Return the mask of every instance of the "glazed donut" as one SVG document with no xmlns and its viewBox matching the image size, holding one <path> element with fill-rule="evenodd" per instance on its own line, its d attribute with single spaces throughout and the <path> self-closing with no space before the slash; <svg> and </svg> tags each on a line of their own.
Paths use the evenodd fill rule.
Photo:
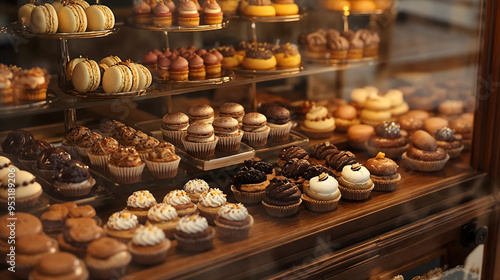
<svg viewBox="0 0 500 280">
<path fill-rule="evenodd" d="M 425 161 L 436 161 L 445 159 L 447 154 L 445 150 L 441 148 L 439 148 L 435 151 L 426 151 L 419 149 L 416 148 L 412 145 L 411 144 L 406 153 L 408 157 L 413 159 Z"/>
</svg>

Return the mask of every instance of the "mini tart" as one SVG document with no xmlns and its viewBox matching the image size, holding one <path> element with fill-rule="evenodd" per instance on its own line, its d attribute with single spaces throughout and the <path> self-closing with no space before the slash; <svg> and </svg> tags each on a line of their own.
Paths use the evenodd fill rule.
<svg viewBox="0 0 500 280">
<path fill-rule="evenodd" d="M 401 177 L 400 173 L 397 172 L 398 165 L 394 161 L 389 158 L 385 158 L 385 153 L 379 152 L 375 158 L 368 159 L 365 165 L 371 175 L 369 176 L 374 184 L 374 191 L 395 191 L 397 183 L 400 181 Z"/>
<path fill-rule="evenodd" d="M 276 57 L 272 53 L 271 51 L 261 47 L 254 47 L 256 48 L 249 49 L 246 53 L 246 55 L 241 64 L 245 68 L 251 70 L 270 70 L 274 69 L 277 65 Z"/>
<path fill-rule="evenodd" d="M 229 203 L 223 206 L 222 206 L 218 213 L 217 217 L 214 222 L 217 228 L 218 237 L 223 240 L 230 241 L 237 241 L 242 240 L 247 238 L 250 230 L 254 223 L 253 217 L 249 214 L 247 210 L 241 203 L 237 204 Z"/>
<path fill-rule="evenodd" d="M 439 147 L 444 149 L 450 157 L 450 159 L 457 158 L 459 157 L 464 147 L 462 143 L 462 136 L 456 136 L 454 131 L 447 127 L 443 127 L 438 130 L 435 135 L 436 142 Z"/>
</svg>

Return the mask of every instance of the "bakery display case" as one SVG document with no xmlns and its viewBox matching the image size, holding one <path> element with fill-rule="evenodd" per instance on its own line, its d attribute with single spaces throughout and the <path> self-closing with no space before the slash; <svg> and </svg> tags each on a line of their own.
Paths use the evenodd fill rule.
<svg viewBox="0 0 500 280">
<path fill-rule="evenodd" d="M 68 250 L 68 238 L 45 233 L 60 242 L 59 249 L 72 252 L 84 262 L 103 253 L 95 247 L 110 246 L 117 252 L 130 251 L 135 259 L 105 278 L 191 279 L 409 279 L 430 272 L 418 279 L 432 279 L 431 275 L 453 279 L 496 279 L 499 272 L 499 223 L 500 119 L 497 112 L 500 59 L 497 50 L 500 46 L 498 37 L 500 5 L 497 0 L 473 1 L 409 0 L 377 1 L 294 1 L 300 8 L 298 14 L 289 16 L 257 17 L 228 11 L 236 1 L 220 0 L 225 17 L 221 24 L 192 27 L 173 26 L 161 27 L 135 23 L 131 5 L 105 0 L 116 16 L 116 27 L 102 38 L 74 38 L 51 34 L 44 36 L 12 32 L 12 26 L 3 29 L 0 62 L 28 69 L 35 66 L 45 67 L 51 75 L 47 99 L 43 102 L 18 105 L 0 105 L 0 142 L 15 138 L 11 145 L 4 144 L 0 153 L 21 170 L 10 173 L 30 175 L 27 185 L 37 182 L 44 191 L 38 200 L 19 212 L 28 212 L 39 218 L 58 204 L 72 202 L 81 207 L 93 206 L 95 221 L 87 231 L 118 238 L 108 222 L 129 218 L 115 213 L 124 209 L 135 212 L 143 223 L 147 216 L 128 204 L 132 194 L 172 205 L 172 196 L 193 196 L 177 193 L 199 178 L 226 195 L 213 191 L 214 199 L 233 203 L 242 202 L 252 221 L 236 240 L 227 241 L 233 232 L 213 217 L 209 219 L 212 241 L 194 244 L 179 231 L 162 242 L 162 255 L 136 260 L 142 246 L 108 242 L 78 251 Z M 223 69 L 220 77 L 214 79 L 177 81 L 156 79 L 149 88 L 137 95 L 74 95 L 63 89 L 65 65 L 72 58 L 82 55 L 96 60 L 114 54 L 148 66 L 145 54 L 155 49 L 162 52 L 191 48 L 197 50 L 242 45 L 241 41 L 266 43 L 261 48 L 290 44 L 297 47 L 301 57 L 300 67 L 257 70 L 240 67 Z M 189 126 L 186 138 L 177 139 L 164 131 L 173 125 L 167 114 L 181 112 L 174 125 L 186 126 L 195 119 L 223 115 L 221 104 L 240 103 L 246 113 L 261 112 L 271 124 L 284 114 L 292 131 L 280 141 L 270 138 L 263 146 L 246 139 L 237 147 L 207 152 L 193 138 L 210 136 L 224 124 Z M 139 176 L 125 177 L 119 160 L 99 166 L 86 156 L 93 148 L 71 146 L 71 127 L 78 136 L 83 130 L 117 138 L 122 145 L 137 138 L 127 138 L 126 129 L 143 132 L 137 153 L 132 153 L 129 168 L 144 160 Z M 27 160 L 26 154 L 8 149 L 27 137 L 22 131 L 13 138 L 11 131 L 20 129 L 31 132 L 34 138 L 74 152 L 73 157 L 91 167 L 85 173 L 77 163 L 68 164 L 55 173 Z M 341 195 L 324 204 L 307 196 L 316 176 L 319 184 L 327 180 L 338 182 Z M 70 168 L 79 177 L 92 178 L 92 185 L 86 193 L 68 194 L 54 174 L 63 177 Z M 162 175 L 146 160 L 153 155 L 146 142 L 163 143 L 156 151 L 174 158 L 178 166 Z M 290 202 L 301 191 L 300 202 L 271 205 L 278 200 L 269 193 L 248 194 L 240 187 L 259 185 L 266 181 L 267 190 L 289 190 Z M 6 9 L 5 22 L 16 22 L 18 8 L 25 3 L 1 3 L 0 7 Z M 349 189 L 349 174 L 358 180 L 367 169 L 370 188 Z M 262 125 L 257 113 L 254 118 L 243 118 L 234 130 Z M 7 264 L 2 262 L 1 279 L 15 279 Z M 378 159 L 386 164 L 381 174 L 373 166 Z M 0 229 L 0 246 L 9 235 Z M 210 217 L 206 208 L 201 205 L 202 217 Z M 49 260 L 35 269 L 41 274 Z M 460 148 L 446 145 L 459 140 Z M 305 180 L 306 169 L 315 175 Z M 326 120 L 336 120 L 334 130 Z M 307 124 L 322 121 L 318 128 Z M 21 257 L 27 250 L 19 244 Z M 56 261 L 65 255 L 46 258 Z M 141 6 L 152 1 L 137 1 Z M 392 183 L 380 180 L 389 176 Z M 286 108 L 273 111 L 275 105 Z"/>
</svg>

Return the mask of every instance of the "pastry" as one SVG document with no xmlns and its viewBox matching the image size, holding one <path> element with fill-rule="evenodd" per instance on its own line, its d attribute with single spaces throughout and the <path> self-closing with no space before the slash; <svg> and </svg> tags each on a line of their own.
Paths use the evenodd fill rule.
<svg viewBox="0 0 500 280">
<path fill-rule="evenodd" d="M 89 243 L 99 238 L 104 236 L 104 232 L 102 228 L 97 225 L 95 219 L 91 218 L 71 218 L 66 220 L 65 225 L 66 227 L 61 234 L 58 235 L 57 240 L 59 244 L 61 250 L 69 252 L 81 258 L 85 257 L 86 248 Z"/>
<path fill-rule="evenodd" d="M 71 160 L 71 155 L 59 147 L 50 147 L 45 150 L 41 153 L 39 155 L 37 159 L 36 164 L 37 169 L 41 172 L 44 177 L 51 179 L 54 174 L 54 171 L 59 169 L 62 165 L 63 162 Z"/>
<path fill-rule="evenodd" d="M 236 119 L 241 125 L 243 117 L 245 114 L 244 107 L 241 105 L 237 103 L 228 102 L 223 104 L 219 107 L 219 117 L 231 117 Z"/>
<path fill-rule="evenodd" d="M 164 140 L 165 140 L 177 146 L 182 144 L 182 140 L 187 134 L 187 129 L 189 125 L 189 117 L 185 114 L 181 112 L 175 112 L 173 113 L 169 113 L 163 116 L 161 129 Z"/>
<path fill-rule="evenodd" d="M 310 156 L 308 160 L 312 163 L 314 164 L 323 165 L 326 163 L 326 157 L 330 154 L 335 152 L 339 149 L 337 147 L 328 141 L 327 142 L 319 143 L 312 146 L 309 151 Z"/>
<path fill-rule="evenodd" d="M 255 158 L 247 160 L 244 161 L 244 165 L 249 168 L 253 168 L 260 171 L 265 173 L 267 178 L 267 180 L 271 180 L 275 177 L 276 173 L 272 165 L 273 164 L 268 163 L 264 161 L 259 158 Z"/>
<path fill-rule="evenodd" d="M 435 134 L 440 128 L 445 127 L 449 127 L 449 121 L 441 117 L 430 117 L 424 120 L 424 127 L 427 132 L 431 135 L 435 135 Z"/>
<path fill-rule="evenodd" d="M 439 147 L 444 149 L 450 157 L 450 159 L 456 158 L 460 156 L 460 154 L 464 148 L 464 146 L 461 141 L 463 136 L 456 135 L 454 131 L 450 128 L 446 127 L 442 127 L 435 133 L 434 137 L 438 146 Z"/>
<path fill-rule="evenodd" d="M 82 32 L 86 31 L 87 27 L 87 17 L 85 13 L 85 9 L 81 6 L 77 4 L 70 3 L 66 3 L 57 11 L 57 17 L 59 22 L 58 25 L 58 32 L 65 33 L 71 33 Z"/>
<path fill-rule="evenodd" d="M 174 190 L 166 194 L 163 200 L 163 202 L 174 207 L 176 210 L 179 217 L 195 214 L 197 210 L 197 206 L 191 200 L 189 195 L 183 190 Z"/>
<path fill-rule="evenodd" d="M 330 30 L 327 35 L 327 41 L 326 45 L 329 55 L 330 60 L 343 60 L 347 59 L 349 47 L 350 47 L 349 41 L 344 37 L 340 36 L 339 32 L 335 30 Z"/>
<path fill-rule="evenodd" d="M 278 176 L 271 180 L 269 186 L 266 188 L 262 203 L 264 205 L 264 209 L 267 214 L 274 217 L 285 217 L 293 215 L 297 213 L 300 205 L 302 201 L 301 194 L 302 194 L 297 185 L 288 179 L 282 176 Z"/>
<path fill-rule="evenodd" d="M 362 123 L 370 125 L 375 126 L 381 123 L 390 119 L 392 115 L 390 110 L 391 108 L 391 104 L 390 100 L 384 97 L 376 95 L 370 95 L 363 104 L 363 108 L 361 112 L 360 119 Z"/>
<path fill-rule="evenodd" d="M 88 136 L 89 137 L 82 137 L 78 143 L 77 146 L 77 151 L 80 157 L 84 159 L 86 159 L 87 158 L 92 146 L 96 143 L 102 140 L 102 136 L 99 134 L 95 132 L 91 132 Z"/>
<path fill-rule="evenodd" d="M 216 148 L 217 150 L 226 151 L 237 151 L 240 147 L 241 142 L 244 133 L 239 128 L 239 122 L 235 119 L 231 117 L 221 117 L 214 120 L 213 125 L 215 135 L 218 137 L 218 140 Z"/>
<path fill-rule="evenodd" d="M 237 204 L 227 203 L 221 207 L 216 218 L 214 222 L 217 227 L 217 231 L 219 238 L 228 241 L 235 241 L 242 240 L 247 238 L 250 230 L 253 225 L 254 221 L 253 217 L 248 213 L 248 211 L 243 204 L 239 203 Z"/>
<path fill-rule="evenodd" d="M 350 8 L 352 11 L 373 11 L 377 9 L 377 7 L 373 0 L 353 0 L 349 2 L 351 3 Z"/>
<path fill-rule="evenodd" d="M 43 227 L 43 231 L 49 236 L 53 238 L 57 238 L 57 237 L 65 228 L 65 222 L 69 213 L 68 209 L 60 204 L 55 204 L 51 206 L 50 210 L 43 213 L 40 217 Z M 52 206 L 58 206 L 57 207 Z"/>
<path fill-rule="evenodd" d="M 359 31 L 361 31 L 360 38 L 364 43 L 363 57 L 377 57 L 378 55 L 378 51 L 380 42 L 380 38 L 377 32 L 368 30 L 367 29 L 363 29 Z"/>
<path fill-rule="evenodd" d="M 223 17 L 223 13 L 220 6 L 219 5 L 215 0 L 209 0 L 205 1 L 203 9 L 204 23 L 208 25 L 221 24 L 222 22 Z"/>
<path fill-rule="evenodd" d="M 301 184 L 306 180 L 303 176 L 305 172 L 308 168 L 310 165 L 309 160 L 303 159 L 294 158 L 289 160 L 282 166 L 281 173 L 281 175 L 287 178 L 293 182 L 300 185 Z"/>
<path fill-rule="evenodd" d="M 178 243 L 179 248 L 186 251 L 198 252 L 205 251 L 211 249 L 213 245 L 212 241 L 216 234 L 215 229 L 209 226 L 207 219 L 198 215 L 193 215 L 181 218 L 177 226 L 175 231 L 174 236 Z"/>
<path fill-rule="evenodd" d="M 309 137 L 315 139 L 324 139 L 328 138 L 332 136 L 335 129 L 335 121 L 326 108 L 322 106 L 317 106 L 312 108 L 306 115 L 306 117 L 303 123 L 300 127 L 303 132 Z"/>
<path fill-rule="evenodd" d="M 372 156 L 376 156 L 379 152 L 383 152 L 388 158 L 395 159 L 399 159 L 409 146 L 406 137 L 403 136 L 400 130 L 400 126 L 394 122 L 388 122 L 384 121 L 382 124 L 378 125 L 375 129 L 376 134 L 371 136 L 370 137 L 366 146 L 368 153 Z"/>
<path fill-rule="evenodd" d="M 32 11 L 36 6 L 35 4 L 31 3 L 27 3 L 20 7 L 18 11 L 18 19 L 21 23 L 24 26 L 28 28 L 30 27 L 31 23 L 31 15 Z"/>
<path fill-rule="evenodd" d="M 341 192 L 342 198 L 350 200 L 365 200 L 369 198 L 374 185 L 370 177 L 370 173 L 365 167 L 358 163 L 351 165 L 347 165 L 343 167 L 341 175 L 338 180 L 339 184 L 339 188 Z"/>
<path fill-rule="evenodd" d="M 13 87 L 15 96 L 20 103 L 29 103 L 41 101 L 46 101 L 47 91 L 48 85 L 50 80 L 46 78 L 46 70 L 37 67 L 26 70 L 22 70 L 17 73 L 14 79 L 14 83 Z"/>
<path fill-rule="evenodd" d="M 223 46 L 223 47 L 218 48 L 218 50 L 223 56 L 223 58 L 221 62 L 221 66 L 224 68 L 233 68 L 239 66 L 240 62 L 240 61 L 236 55 L 235 52 L 234 48 L 232 46 L 230 47 Z"/>
<path fill-rule="evenodd" d="M 299 38 L 299 44 L 303 47 L 305 56 L 309 58 L 325 58 L 327 53 L 327 40 L 325 35 L 318 31 L 309 33 L 301 34 Z"/>
<path fill-rule="evenodd" d="M 193 156 L 200 158 L 207 158 L 212 157 L 215 153 L 215 149 L 219 138 L 215 135 L 213 126 L 208 123 L 199 121 L 191 124 L 187 129 L 187 136 L 181 140 L 186 151 Z"/>
<path fill-rule="evenodd" d="M 409 111 L 409 105 L 404 100 L 402 91 L 395 89 L 394 89 L 387 91 L 387 93 L 383 96 L 386 98 L 391 102 L 391 109 L 390 109 L 392 118 L 393 117 L 398 117 L 405 114 Z"/>
<path fill-rule="evenodd" d="M 291 68 L 300 67 L 301 63 L 301 56 L 296 46 L 289 43 L 288 43 L 281 45 L 273 50 L 275 58 L 276 58 L 276 63 L 277 67 L 284 68 Z"/>
<path fill-rule="evenodd" d="M 58 251 L 58 246 L 57 242 L 53 239 L 45 235 L 39 234 L 35 234 L 31 235 L 26 235 L 18 238 L 16 243 L 16 268 L 15 270 L 16 278 L 28 279 L 29 275 L 34 269 L 37 262 L 41 259 L 47 254 L 54 253 Z"/>
<path fill-rule="evenodd" d="M 130 184 L 135 183 L 140 181 L 143 170 L 145 165 L 141 159 L 140 155 L 134 148 L 126 147 L 120 147 L 115 151 L 111 154 L 110 159 L 108 163 L 108 167 L 113 179 L 117 182 L 124 184 Z"/>
<path fill-rule="evenodd" d="M 411 137 L 411 143 L 409 148 L 402 156 L 404 162 L 409 169 L 425 172 L 432 172 L 441 170 L 449 159 L 450 157 L 445 150 L 437 146 L 435 139 L 428 133 L 422 130 L 417 130 Z"/>
<path fill-rule="evenodd" d="M 303 193 L 301 197 L 304 203 L 304 205 L 308 210 L 316 212 L 326 212 L 335 210 L 341 197 L 340 191 L 338 187 L 338 183 L 336 179 L 326 173 L 322 173 L 317 176 L 310 178 L 307 184 L 304 184 L 303 189 Z"/>
<path fill-rule="evenodd" d="M 379 152 L 376 157 L 368 159 L 365 166 L 370 173 L 370 177 L 374 185 L 374 191 L 392 191 L 396 190 L 396 186 L 397 182 L 401 179 L 401 175 L 398 172 L 398 165 L 391 158 L 386 158 L 384 152 Z"/>
<path fill-rule="evenodd" d="M 146 222 L 149 209 L 157 203 L 154 197 L 149 191 L 145 190 L 136 191 L 128 197 L 127 202 L 127 207 L 122 211 L 130 213 L 136 216 L 139 223 L 143 224 Z"/>
<path fill-rule="evenodd" d="M 159 2 L 156 6 L 153 11 L 153 24 L 157 26 L 166 27 L 172 26 L 172 13 L 168 7 L 162 2 Z"/>
<path fill-rule="evenodd" d="M 149 88 L 152 83 L 152 75 L 149 69 L 144 66 L 141 64 L 136 63 L 135 65 L 138 71 L 139 79 L 139 84 L 138 88 L 141 89 L 145 89 Z"/>
<path fill-rule="evenodd" d="M 159 179 L 163 179 L 175 177 L 177 174 L 179 164 L 181 160 L 179 156 L 175 154 L 175 148 L 172 144 L 168 143 L 161 143 L 150 150 L 145 159 L 146 165 L 148 169 L 151 173 L 154 178 Z"/>
<path fill-rule="evenodd" d="M 64 252 L 57 252 L 45 255 L 40 261 L 36 264 L 35 269 L 30 275 L 30 279 L 36 280 L 53 279 L 62 279 L 83 280 L 88 279 L 89 275 L 85 263 L 72 254 Z"/>
<path fill-rule="evenodd" d="M 67 160 L 69 161 L 64 161 L 54 173 L 54 181 L 53 185 L 56 190 L 63 196 L 68 197 L 78 197 L 88 195 L 96 182 L 94 178 L 90 174 L 88 170 L 88 166 L 81 162 L 74 160 Z"/>
<path fill-rule="evenodd" d="M 102 237 L 91 242 L 87 247 L 87 253 L 84 259 L 92 279 L 110 279 L 125 276 L 125 269 L 132 259 L 127 247 L 124 243 L 109 237 Z"/>
<path fill-rule="evenodd" d="M 276 16 L 276 12 L 275 7 L 271 5 L 271 1 L 269 0 L 248 0 L 248 4 L 243 10 L 243 14 L 250 17 L 271 17 Z"/>
<path fill-rule="evenodd" d="M 244 131 L 243 140 L 251 146 L 253 147 L 266 145 L 267 139 L 271 129 L 267 125 L 267 118 L 262 114 L 255 112 L 245 114 L 242 120 L 242 125 L 241 129 Z"/>
<path fill-rule="evenodd" d="M 202 58 L 196 54 L 193 54 L 189 59 L 189 75 L 188 75 L 190 80 L 204 80 L 206 77 L 206 72 L 204 62 Z"/>
<path fill-rule="evenodd" d="M 216 78 L 221 76 L 222 59 L 223 60 L 222 54 L 220 59 L 217 57 L 215 53 L 208 52 L 204 54 L 203 54 L 202 58 L 203 58 L 206 69 L 207 77 L 210 78 Z"/>
<path fill-rule="evenodd" d="M 113 28 L 115 24 L 115 18 L 113 13 L 111 9 L 106 6 L 102 5 L 92 5 L 86 9 L 85 8 L 85 12 L 87 19 L 87 31 L 95 31 L 108 30 Z"/>
<path fill-rule="evenodd" d="M 109 218 L 103 229 L 106 235 L 124 243 L 126 243 L 131 240 L 135 232 L 139 226 L 138 220 L 136 216 L 127 212 L 121 211 L 112 214 Z"/>
<path fill-rule="evenodd" d="M 177 21 L 179 26 L 186 26 L 190 27 L 195 26 L 199 26 L 200 22 L 200 15 L 197 8 L 195 3 L 193 1 L 187 0 L 181 0 L 178 4 L 177 9 L 178 17 Z"/>
<path fill-rule="evenodd" d="M 101 220 L 100 219 L 100 218 L 96 216 L 96 212 L 94 208 L 92 206 L 88 205 L 84 205 L 76 206 L 75 204 L 75 207 L 67 208 L 68 210 L 68 218 L 90 218 L 95 220 L 97 225 L 100 225 Z"/>
<path fill-rule="evenodd" d="M 424 121 L 421 119 L 413 117 L 410 115 L 406 114 L 399 117 L 397 122 L 400 126 L 400 128 L 408 133 L 408 136 L 411 136 L 415 131 L 419 130 L 424 129 Z"/>
<path fill-rule="evenodd" d="M 38 203 L 39 199 L 43 192 L 41 185 L 36 181 L 36 177 L 34 175 L 27 171 L 16 169 L 11 166 L 9 169 L 9 174 L 1 179 L 0 194 L 0 207 L 7 210 L 9 206 L 13 206 L 12 201 L 15 201 L 15 209 L 24 209 L 34 207 Z"/>
<path fill-rule="evenodd" d="M 269 184 L 266 173 L 251 167 L 244 166 L 237 170 L 236 175 L 232 179 L 232 184 L 231 189 L 233 193 L 236 200 L 242 203 L 260 203 L 264 195 L 266 188 Z"/>
<path fill-rule="evenodd" d="M 133 238 L 128 244 L 128 248 L 133 258 L 134 262 L 144 265 L 155 265 L 164 262 L 167 256 L 168 249 L 170 248 L 171 244 L 170 240 L 166 238 L 164 232 L 156 226 L 151 225 L 143 226 L 141 225 L 135 232 Z"/>
<path fill-rule="evenodd" d="M 276 16 L 284 16 L 297 15 L 299 12 L 299 7 L 295 4 L 294 0 L 273 0 L 271 5 L 275 8 Z"/>
<path fill-rule="evenodd" d="M 176 209 L 172 206 L 165 203 L 160 203 L 151 207 L 148 212 L 146 225 L 152 225 L 157 227 L 161 229 L 165 234 L 166 238 L 172 239 L 174 232 L 179 220 Z"/>
<path fill-rule="evenodd" d="M 66 81 L 72 81 L 72 80 L 74 69 L 78 63 L 79 63 L 88 59 L 87 58 L 79 57 L 71 60 L 67 63 L 65 69 Z"/>
<path fill-rule="evenodd" d="M 265 111 L 265 115 L 267 119 L 267 126 L 270 128 L 269 137 L 271 141 L 280 142 L 288 140 L 292 126 L 290 118 L 290 114 L 289 110 L 283 107 L 279 106 L 271 106 Z"/>
<path fill-rule="evenodd" d="M 141 1 L 139 4 L 134 6 L 133 11 L 134 19 L 136 23 L 141 24 L 151 24 L 152 22 L 151 10 L 152 10 L 151 6 L 144 1 Z"/>
<path fill-rule="evenodd" d="M 151 51 L 150 51 L 144 55 L 143 58 L 142 64 L 148 69 L 149 69 L 151 73 L 156 73 L 157 69 L 158 55 L 154 53 Z"/>
<path fill-rule="evenodd" d="M 84 139 L 90 139 L 92 132 L 86 127 L 79 125 L 77 125 L 72 127 L 65 133 L 63 142 L 61 147 L 73 156 L 75 157 L 79 157 L 78 150 L 78 146 L 80 142 Z"/>
<path fill-rule="evenodd" d="M 368 140 L 375 132 L 373 126 L 362 124 L 356 124 L 358 125 L 353 125 L 347 130 L 348 144 L 353 148 L 359 150 L 365 150 Z"/>
<path fill-rule="evenodd" d="M 175 3 L 171 0 L 165 0 L 163 1 L 168 8 L 169 8 L 172 13 L 176 12 L 176 7 Z"/>
<path fill-rule="evenodd" d="M 251 44 L 244 41 L 242 41 L 238 43 L 233 45 L 234 51 L 235 49 L 235 55 L 239 62 L 241 63 L 241 62 L 246 55 L 247 50 L 251 48 L 252 45 Z"/>
<path fill-rule="evenodd" d="M 98 88 L 101 82 L 101 75 L 99 67 L 96 61 L 92 60 L 83 60 L 74 67 L 72 78 L 72 84 L 76 91 L 80 93 L 84 93 L 94 91 Z M 109 72 L 106 70 L 105 75 Z"/>
<path fill-rule="evenodd" d="M 348 165 L 353 165 L 357 163 L 358 163 L 356 157 L 352 152 L 343 150 L 338 150 L 333 152 L 326 157 L 326 166 L 332 170 L 335 177 L 337 178 L 341 176 L 341 173 L 344 167 Z"/>
<path fill-rule="evenodd" d="M 169 71 L 171 63 L 170 59 L 164 56 L 159 56 L 158 60 L 157 61 L 157 75 L 160 79 L 165 80 L 169 80 L 170 73 Z"/>
<path fill-rule="evenodd" d="M 34 140 L 33 134 L 25 130 L 16 130 L 9 132 L 7 136 L 3 142 L 2 143 L 1 147 L 3 152 L 7 154 L 13 155 L 17 155 L 21 153 L 22 149 L 30 142 Z"/>
<path fill-rule="evenodd" d="M 202 193 L 207 192 L 210 188 L 207 182 L 201 179 L 193 179 L 186 182 L 186 183 L 183 188 L 183 189 L 188 195 L 193 203 L 198 203 L 200 197 Z"/>
<path fill-rule="evenodd" d="M 270 70 L 274 69 L 277 65 L 276 57 L 273 54 L 271 50 L 266 49 L 262 47 L 255 46 L 248 50 L 247 50 L 246 54 L 242 61 L 241 65 L 245 68 L 251 70 Z"/>
<path fill-rule="evenodd" d="M 464 101 L 460 100 L 448 100 L 441 102 L 438 107 L 438 111 L 439 115 L 446 119 L 450 120 L 456 118 L 463 113 L 464 113 L 465 109 L 465 105 Z"/>
<path fill-rule="evenodd" d="M 473 116 L 472 114 L 470 118 L 466 117 L 467 114 L 465 114 L 460 117 L 450 122 L 449 127 L 454 130 L 456 134 L 460 135 L 462 138 L 462 143 L 464 146 L 464 151 L 467 151 L 471 149 L 472 142 L 473 122 Z"/>
<path fill-rule="evenodd" d="M 214 220 L 216 219 L 218 211 L 220 210 L 222 206 L 226 204 L 227 200 L 226 199 L 226 195 L 222 191 L 217 188 L 214 188 L 202 193 L 199 199 L 197 206 L 201 216 L 206 218 L 210 225 L 214 225 Z"/>
<path fill-rule="evenodd" d="M 52 147 L 52 145 L 45 141 L 41 140 L 33 140 L 29 142 L 21 149 L 19 156 L 20 156 L 20 161 L 24 163 L 30 164 L 30 165 L 35 163 L 39 155 L 40 154 L 45 150 L 51 147 Z"/>
<path fill-rule="evenodd" d="M 281 151 L 278 156 L 277 162 L 279 166 L 282 166 L 290 160 L 295 158 L 300 159 L 308 160 L 309 156 L 306 150 L 301 147 L 294 145 L 281 149 Z"/>
<path fill-rule="evenodd" d="M 6 255 L 10 253 L 12 244 L 11 245 L 9 241 L 11 236 L 11 228 L 8 226 L 15 220 L 15 235 L 16 239 L 25 236 L 36 234 L 43 234 L 43 230 L 41 221 L 36 217 L 31 214 L 17 211 L 12 215 L 7 214 L 0 217 L 0 255 L 4 261 L 6 260 Z"/>
<path fill-rule="evenodd" d="M 99 141 L 95 142 L 91 148 L 88 155 L 90 162 L 91 166 L 99 170 L 103 171 L 107 171 L 107 164 L 109 160 L 110 156 L 119 146 L 119 144 L 117 140 L 111 137 L 104 137 Z"/>
<path fill-rule="evenodd" d="M 189 65 L 188 61 L 184 58 L 180 56 L 176 57 L 173 61 L 171 57 L 170 74 L 169 79 L 175 81 L 185 81 L 189 80 Z"/>
<path fill-rule="evenodd" d="M 30 29 L 35 33 L 56 33 L 58 29 L 59 22 L 56 10 L 54 8 L 51 4 L 45 3 L 46 4 L 35 6 L 31 12 L 30 25 Z"/>
<path fill-rule="evenodd" d="M 355 107 L 351 105 L 345 104 L 340 106 L 334 111 L 333 116 L 335 120 L 336 130 L 343 132 L 346 132 L 350 126 L 357 124 L 359 124 L 359 119 L 357 119 L 357 112 Z"/>
</svg>

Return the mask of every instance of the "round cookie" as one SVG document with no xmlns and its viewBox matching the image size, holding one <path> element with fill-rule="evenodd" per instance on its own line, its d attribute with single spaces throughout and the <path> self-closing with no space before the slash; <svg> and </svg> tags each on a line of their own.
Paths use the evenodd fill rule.
<svg viewBox="0 0 500 280">
<path fill-rule="evenodd" d="M 36 33 L 56 33 L 58 29 L 58 16 L 56 11 L 52 5 L 48 4 L 40 5 L 32 9 L 30 21 L 31 23 L 31 30 Z"/>
<path fill-rule="evenodd" d="M 66 65 L 66 71 L 65 73 L 66 77 L 66 81 L 72 81 L 73 71 L 77 64 L 83 61 L 87 60 L 87 58 L 80 57 L 70 60 Z"/>
<path fill-rule="evenodd" d="M 29 27 L 31 24 L 31 16 L 32 10 L 37 6 L 32 3 L 28 3 L 20 7 L 18 11 L 18 17 L 19 21 L 23 24 L 23 26 Z"/>
<path fill-rule="evenodd" d="M 110 67 L 119 63 L 121 60 L 118 56 L 110 55 L 103 58 L 99 61 L 99 64 L 104 64 Z"/>
<path fill-rule="evenodd" d="M 115 18 L 113 13 L 109 7 L 102 5 L 93 5 L 84 10 L 88 21 L 87 26 L 87 31 L 94 31 L 107 30 L 113 28 L 115 24 Z"/>
<path fill-rule="evenodd" d="M 125 92 L 131 90 L 132 86 L 133 75 L 131 71 L 127 66 L 123 65 L 114 65 L 104 72 L 102 83 L 103 89 L 106 93 L 110 93 Z"/>
<path fill-rule="evenodd" d="M 59 9 L 57 13 L 58 21 L 59 21 L 58 28 L 58 32 L 65 33 L 84 32 L 87 28 L 87 18 L 85 14 L 85 11 L 83 7 L 77 4 L 67 4 Z"/>
<path fill-rule="evenodd" d="M 72 82 L 74 87 L 76 91 L 80 93 L 84 93 L 96 90 L 101 82 L 101 76 L 99 67 L 96 61 L 92 60 L 84 60 L 76 65 L 72 75 Z"/>
</svg>

